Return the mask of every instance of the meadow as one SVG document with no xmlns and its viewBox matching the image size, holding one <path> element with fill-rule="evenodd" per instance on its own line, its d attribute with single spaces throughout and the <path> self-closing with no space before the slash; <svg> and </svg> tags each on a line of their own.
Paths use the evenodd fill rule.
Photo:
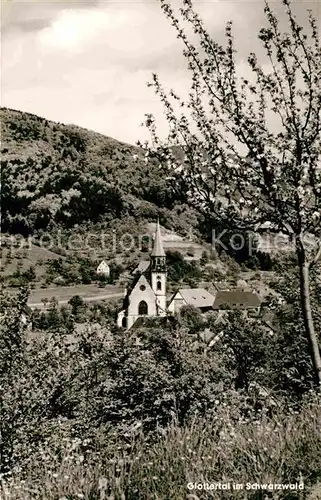
<svg viewBox="0 0 321 500">
<path fill-rule="evenodd" d="M 174 500 L 219 499 L 261 500 L 266 499 L 299 499 L 317 500 L 321 499 L 321 413 L 320 398 L 310 397 L 299 411 L 294 411 L 286 416 L 279 409 L 271 419 L 260 412 L 256 420 L 238 418 L 236 408 L 231 405 L 220 405 L 214 417 L 191 421 L 182 428 L 173 423 L 168 429 L 165 436 L 151 443 L 138 429 L 132 432 L 122 444 L 102 439 L 100 446 L 92 449 L 90 441 L 82 443 L 77 439 L 56 444 L 61 453 L 55 454 L 45 447 L 41 448 L 37 462 L 31 461 L 21 473 L 5 480 L 2 484 L 3 500 L 74 500 L 78 499 L 91 500 L 97 499 L 122 500 Z M 271 484 L 276 488 L 281 485 L 286 488 L 295 485 L 304 489 L 268 489 Z M 233 490 L 235 484 L 243 485 L 241 489 Z M 202 490 L 191 487 L 196 484 L 203 486 Z M 209 489 L 212 483 L 217 489 Z"/>
</svg>

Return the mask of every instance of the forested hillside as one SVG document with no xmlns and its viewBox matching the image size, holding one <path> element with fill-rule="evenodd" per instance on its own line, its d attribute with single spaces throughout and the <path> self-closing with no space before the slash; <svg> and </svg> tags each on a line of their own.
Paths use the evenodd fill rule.
<svg viewBox="0 0 321 500">
<path fill-rule="evenodd" d="M 92 223 L 106 221 L 126 215 L 152 219 L 157 213 L 158 209 L 171 209 L 180 202 L 158 170 L 158 166 L 147 164 L 144 157 L 144 150 L 75 126 L 55 123 L 28 113 L 2 108 L 1 112 L 2 132 L 2 194 L 3 230 L 11 233 L 29 234 L 40 229 L 50 228 L 56 225 L 67 228 L 88 221 Z"/>
<path fill-rule="evenodd" d="M 111 270 L 110 279 L 96 277 L 97 255 L 91 245 L 69 249 L 66 243 L 71 236 L 94 234 L 103 226 L 105 236 L 135 235 L 159 215 L 163 225 L 182 233 L 188 229 L 209 235 L 214 220 L 206 220 L 189 207 L 160 174 L 157 164 L 146 163 L 143 150 L 77 127 L 56 124 L 30 114 L 5 109 L 1 112 L 3 127 L 3 182 L 2 203 L 4 232 L 36 236 L 60 233 L 62 245 L 47 250 L 40 245 L 20 249 L 4 248 L 1 306 L 0 351 L 4 353 L 0 361 L 1 392 L 0 498 L 18 500 L 23 498 L 70 499 L 113 498 L 117 500 L 186 499 L 186 484 L 205 478 L 208 470 L 219 480 L 250 484 L 273 481 L 278 484 L 298 484 L 305 489 L 305 499 L 314 500 L 320 488 L 320 398 L 314 391 L 313 367 L 300 308 L 299 278 L 291 255 L 275 260 L 259 252 L 249 259 L 243 249 L 231 256 L 204 251 L 197 262 L 185 260 L 179 252 L 167 252 L 168 288 L 179 286 L 199 287 L 199 281 L 226 280 L 236 285 L 242 270 L 274 267 L 274 277 L 270 277 L 273 294 L 265 297 L 260 316 L 251 316 L 238 311 L 215 311 L 203 316 L 199 310 L 189 306 L 174 318 L 157 318 L 136 327 L 131 334 L 115 327 L 115 312 L 119 306 L 117 296 L 108 302 L 87 303 L 83 299 L 88 291 L 81 287 L 109 287 L 117 282 L 121 273 L 130 275 L 140 259 L 148 256 L 143 244 L 129 250 L 111 246 L 107 236 L 100 258 L 108 259 Z M 320 284 L 318 268 L 311 272 L 311 301 L 317 332 L 321 324 Z M 36 301 L 49 306 L 46 311 L 28 309 L 29 292 L 24 284 L 35 288 Z M 229 491 L 210 492 L 201 498 L 231 499 Z M 82 292 L 60 305 L 55 298 L 63 299 L 74 285 Z M 262 491 L 243 491 L 246 500 L 260 500 Z M 285 500 L 291 497 L 281 492 L 275 498 Z M 8 290 L 23 286 L 17 294 Z M 233 258 L 244 264 L 238 267 Z"/>
</svg>

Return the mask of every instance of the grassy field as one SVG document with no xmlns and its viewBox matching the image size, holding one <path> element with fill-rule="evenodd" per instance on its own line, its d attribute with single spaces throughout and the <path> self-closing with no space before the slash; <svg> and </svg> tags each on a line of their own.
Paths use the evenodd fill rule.
<svg viewBox="0 0 321 500">
<path fill-rule="evenodd" d="M 44 263 L 51 260 L 56 260 L 63 257 L 45 248 L 41 248 L 33 244 L 30 247 L 26 246 L 22 248 L 6 247 L 1 248 L 1 267 L 2 265 L 1 274 L 4 276 L 8 276 L 13 274 L 17 269 L 18 264 L 21 271 L 26 271 L 32 266 L 34 267 L 38 277 L 42 276 L 45 272 L 45 268 Z"/>
<path fill-rule="evenodd" d="M 142 435 L 130 435 L 125 444 L 119 442 L 115 449 L 102 435 L 100 446 L 93 449 L 90 443 L 85 443 L 86 452 L 80 440 L 64 441 L 60 447 L 64 449 L 60 458 L 48 449 L 40 450 L 40 462 L 33 462 L 21 473 L 3 482 L 3 500 L 108 500 L 321 500 L 321 402 L 316 400 L 299 411 L 286 415 L 280 410 L 271 419 L 258 414 L 257 421 L 235 421 L 235 409 L 231 406 L 218 407 L 216 415 L 207 420 L 195 421 L 183 428 L 173 425 L 164 437 L 153 444 L 148 443 Z M 271 484 L 276 485 L 273 490 L 267 487 Z M 233 489 L 236 484 L 240 485 L 238 489 Z"/>
<path fill-rule="evenodd" d="M 78 295 L 84 299 L 93 300 L 102 300 L 109 296 L 113 297 L 116 295 L 123 295 L 123 288 L 111 285 L 105 285 L 103 288 L 96 285 L 74 285 L 74 286 L 39 288 L 36 289 L 31 292 L 28 302 L 29 306 L 37 304 L 41 304 L 43 300 L 51 301 L 54 297 L 61 303 L 68 302 L 73 296 Z"/>
</svg>

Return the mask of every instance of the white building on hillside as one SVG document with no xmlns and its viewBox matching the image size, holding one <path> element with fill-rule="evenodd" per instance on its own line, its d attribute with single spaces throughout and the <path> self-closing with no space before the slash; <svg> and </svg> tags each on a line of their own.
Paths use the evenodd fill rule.
<svg viewBox="0 0 321 500">
<path fill-rule="evenodd" d="M 103 260 L 98 266 L 96 272 L 99 275 L 103 275 L 107 277 L 111 276 L 110 275 L 110 268 L 108 264 Z"/>
</svg>

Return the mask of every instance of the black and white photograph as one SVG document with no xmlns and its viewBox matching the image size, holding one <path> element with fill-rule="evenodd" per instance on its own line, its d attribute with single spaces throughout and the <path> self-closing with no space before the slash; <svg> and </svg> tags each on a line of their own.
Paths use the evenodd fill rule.
<svg viewBox="0 0 321 500">
<path fill-rule="evenodd" d="M 0 500 L 321 500 L 321 0 L 1 0 L 1 112 L 0 381 Z"/>
</svg>

